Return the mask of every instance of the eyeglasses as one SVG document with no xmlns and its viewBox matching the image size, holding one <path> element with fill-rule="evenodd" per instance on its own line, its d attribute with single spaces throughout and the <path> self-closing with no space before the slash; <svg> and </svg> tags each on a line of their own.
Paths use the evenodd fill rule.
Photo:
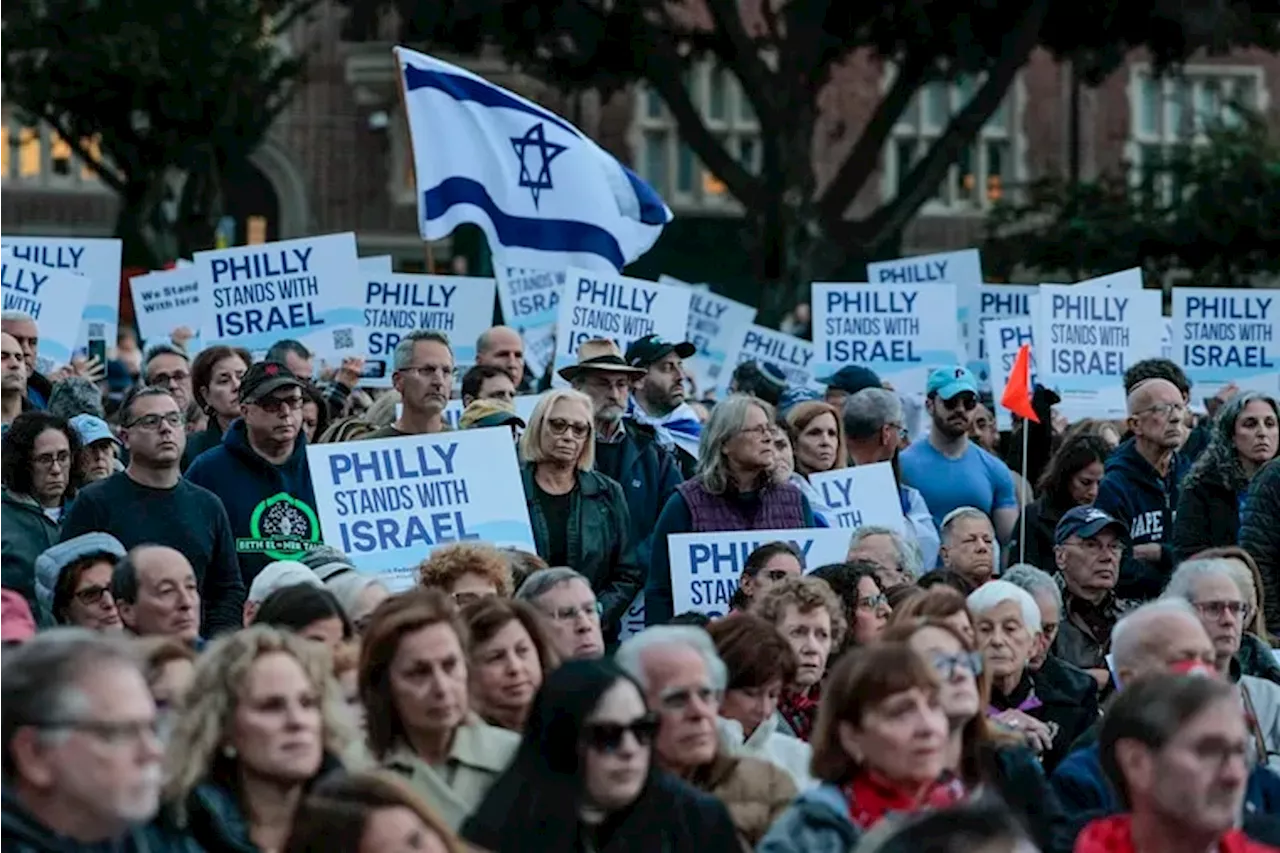
<svg viewBox="0 0 1280 853">
<path fill-rule="evenodd" d="M 962 393 L 948 400 L 942 400 L 943 405 L 949 409 L 963 408 L 966 412 L 973 411 L 976 407 L 978 402 L 975 396 L 966 393 Z"/>
<path fill-rule="evenodd" d="M 454 367 L 450 365 L 427 364 L 418 366 L 408 366 L 399 368 L 397 372 L 403 373 L 407 373 L 422 377 L 441 376 L 448 376 L 454 374 Z"/>
<path fill-rule="evenodd" d="M 1123 542 L 1111 542 L 1104 546 L 1095 538 L 1088 539 L 1078 539 L 1074 544 L 1086 552 L 1092 555 L 1096 555 L 1107 552 L 1118 558 L 1123 556 L 1125 548 Z"/>
<path fill-rule="evenodd" d="M 630 733 L 641 747 L 648 746 L 656 736 L 659 724 L 655 715 L 647 714 L 627 724 L 611 723 L 589 723 L 583 726 L 582 741 L 587 747 L 595 751 L 606 754 L 612 754 L 620 748 L 626 734 Z"/>
<path fill-rule="evenodd" d="M 564 435 L 567 431 L 571 432 L 572 436 L 577 439 L 584 439 L 590 432 L 592 428 L 590 424 L 570 421 L 559 418 L 551 418 L 547 420 L 547 425 L 552 434 L 557 436 Z"/>
<path fill-rule="evenodd" d="M 148 384 L 161 387 L 167 387 L 174 383 L 181 383 L 187 381 L 191 376 L 190 372 L 179 370 L 171 373 L 157 373 L 148 377 Z"/>
<path fill-rule="evenodd" d="M 886 594 L 880 593 L 876 595 L 861 597 L 856 600 L 856 607 L 859 609 L 870 610 L 874 611 L 889 604 Z"/>
<path fill-rule="evenodd" d="M 1154 405 L 1143 410 L 1138 414 L 1156 414 L 1167 419 L 1175 416 L 1181 418 L 1186 412 L 1186 405 L 1175 403 L 1164 403 Z"/>
<path fill-rule="evenodd" d="M 126 428 L 139 428 L 149 431 L 157 431 L 162 423 L 166 424 L 175 429 L 181 429 L 185 423 L 185 415 L 178 410 L 163 414 L 150 414 L 141 416 L 126 424 Z"/>
<path fill-rule="evenodd" d="M 268 397 L 252 402 L 268 414 L 278 414 L 286 410 L 291 411 L 300 411 L 304 403 L 304 398 L 300 396 L 283 398 L 277 397 Z"/>
<path fill-rule="evenodd" d="M 46 720 L 32 724 L 36 728 L 47 731 L 68 730 L 84 732 L 109 745 L 115 746 L 140 743 L 148 738 L 158 739 L 160 734 L 160 721 L 154 717 L 146 720 L 124 721 L 72 720 Z"/>
<path fill-rule="evenodd" d="M 110 597 L 112 596 L 109 586 L 95 585 L 78 590 L 74 594 L 75 597 L 83 606 L 90 607 L 98 605 L 104 597 Z"/>
<path fill-rule="evenodd" d="M 884 425 L 890 427 L 896 431 L 900 440 L 905 439 L 908 435 L 908 431 L 903 424 L 889 422 Z"/>
<path fill-rule="evenodd" d="M 466 606 L 468 604 L 496 596 L 496 592 L 486 592 L 463 591 L 459 592 L 454 592 L 452 596 L 456 604 L 460 607 Z"/>
<path fill-rule="evenodd" d="M 983 671 L 983 659 L 980 653 L 972 652 L 961 652 L 955 654 L 935 653 L 931 658 L 931 665 L 941 678 L 949 680 L 955 676 L 958 670 L 963 669 L 976 677 L 981 675 Z"/>
<path fill-rule="evenodd" d="M 1252 609 L 1248 603 L 1236 600 L 1215 600 L 1209 601 L 1194 602 L 1193 606 L 1203 615 L 1213 619 L 1220 619 L 1224 613 L 1230 613 L 1238 619 L 1246 620 L 1250 617 Z"/>
<path fill-rule="evenodd" d="M 580 616 L 597 620 L 601 617 L 603 610 L 602 604 L 598 601 L 583 604 L 563 607 L 548 611 L 544 611 L 553 620 L 559 622 L 573 622 Z"/>
<path fill-rule="evenodd" d="M 749 427 L 743 427 L 738 430 L 738 434 L 751 435 L 758 438 L 767 437 L 772 434 L 773 426 L 767 423 Z"/>
<path fill-rule="evenodd" d="M 44 469 L 52 469 L 56 463 L 59 467 L 65 468 L 70 464 L 71 456 L 70 451 L 59 451 L 55 453 L 45 453 L 33 457 L 32 461 L 35 466 Z"/>
</svg>

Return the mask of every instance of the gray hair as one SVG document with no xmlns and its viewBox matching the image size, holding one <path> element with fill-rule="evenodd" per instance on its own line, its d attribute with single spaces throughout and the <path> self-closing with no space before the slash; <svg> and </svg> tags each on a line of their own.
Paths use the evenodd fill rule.
<svg viewBox="0 0 1280 853">
<path fill-rule="evenodd" d="M 1238 559 L 1216 558 L 1187 560 L 1179 565 L 1170 578 L 1163 593 L 1163 597 L 1178 598 L 1194 603 L 1194 588 L 1200 579 L 1212 577 L 1226 577 L 1235 584 L 1245 602 L 1255 606 L 1257 599 L 1252 573 Z"/>
<path fill-rule="evenodd" d="M 1179 597 L 1165 597 L 1144 604 L 1120 618 L 1111 630 L 1110 643 L 1116 669 L 1129 668 L 1150 652 L 1148 645 L 1149 641 L 1141 629 L 1153 620 L 1163 616 L 1181 614 L 1191 619 L 1197 627 L 1203 630 L 1197 612 L 1186 599 Z"/>
<path fill-rule="evenodd" d="M 313 358 L 313 354 L 304 344 L 294 339 L 281 339 L 272 344 L 266 353 L 263 360 L 283 363 L 287 362 L 287 356 L 291 353 L 304 360 Z"/>
<path fill-rule="evenodd" d="M 718 654 L 714 642 L 706 631 L 699 627 L 680 625 L 660 625 L 647 628 L 624 641 L 615 653 L 615 662 L 647 691 L 649 686 L 643 659 L 646 652 L 659 648 L 680 647 L 691 649 L 701 657 L 709 675 L 712 688 L 721 692 L 726 689 L 728 681 L 728 668 Z"/>
<path fill-rule="evenodd" d="M 514 598 L 518 600 L 534 603 L 546 593 L 555 587 L 576 580 L 580 580 L 590 588 L 590 581 L 583 575 L 572 568 L 564 567 L 552 567 L 531 573 L 516 592 Z"/>
<path fill-rule="evenodd" d="M 1048 595 L 1053 599 L 1060 610 L 1063 606 L 1063 598 L 1061 588 L 1051 575 L 1034 566 L 1024 563 L 1011 565 L 1000 578 L 1025 590 L 1033 596 L 1043 593 Z"/>
<path fill-rule="evenodd" d="M 106 418 L 102 400 L 103 395 L 95 383 L 83 376 L 71 375 L 54 383 L 48 401 L 47 412 L 67 420 L 82 414 L 88 414 L 100 418 Z"/>
<path fill-rule="evenodd" d="M 37 319 L 27 312 L 17 310 L 7 310 L 0 313 L 0 322 L 29 322 L 35 324 L 37 323 Z"/>
<path fill-rule="evenodd" d="M 949 539 L 950 533 L 956 522 L 966 519 L 980 519 L 993 526 L 990 517 L 983 511 L 971 506 L 963 506 L 952 510 L 944 517 L 940 526 L 940 534 L 944 545 Z"/>
<path fill-rule="evenodd" d="M 844 431 L 847 439 L 860 440 L 872 437 L 887 423 L 903 423 L 904 418 L 902 402 L 896 393 L 883 388 L 868 387 L 848 397 L 844 404 L 843 417 Z"/>
<path fill-rule="evenodd" d="M 416 343 L 423 341 L 439 343 L 446 347 L 449 351 L 452 360 L 453 352 L 448 336 L 442 332 L 432 330 L 419 329 L 408 332 L 395 346 L 393 366 L 395 370 L 401 370 L 412 365 Z"/>
<path fill-rule="evenodd" d="M 156 358 L 163 355 L 175 355 L 190 364 L 190 356 L 183 350 L 172 343 L 161 342 L 148 347 L 144 355 L 142 365 L 142 374 L 145 379 L 150 362 Z"/>
<path fill-rule="evenodd" d="M 1031 594 L 1023 588 L 1005 580 L 990 580 L 967 596 L 966 602 L 975 619 L 1007 601 L 1013 601 L 1019 606 L 1026 629 L 1032 634 L 1039 634 L 1042 628 L 1039 608 Z"/>
<path fill-rule="evenodd" d="M 59 627 L 41 632 L 22 645 L 5 651 L 0 676 L 0 691 L 4 712 L 0 725 L 3 736 L 3 770 L 6 781 L 17 775 L 10 749 L 18 729 L 53 720 L 73 720 L 87 712 L 88 699 L 78 687 L 84 675 L 115 665 L 131 667 L 141 673 L 140 659 L 127 640 L 78 627 Z"/>
<path fill-rule="evenodd" d="M 898 559 L 899 569 L 914 579 L 920 577 L 923 572 L 923 553 L 918 542 L 913 539 L 909 539 L 894 529 L 878 525 L 865 525 L 856 529 L 852 536 L 848 552 L 851 553 L 863 540 L 876 535 L 889 537 L 893 543 Z"/>
<path fill-rule="evenodd" d="M 775 421 L 775 412 L 773 407 L 759 398 L 745 394 L 732 394 L 712 409 L 710 417 L 703 429 L 699 445 L 697 472 L 703 486 L 708 492 L 718 495 L 723 494 L 729 486 L 729 477 L 723 451 L 725 446 L 744 426 L 748 412 L 753 408 L 759 408 L 766 416 L 768 424 L 773 425 Z M 745 488 L 749 488 L 751 484 L 740 484 Z"/>
</svg>

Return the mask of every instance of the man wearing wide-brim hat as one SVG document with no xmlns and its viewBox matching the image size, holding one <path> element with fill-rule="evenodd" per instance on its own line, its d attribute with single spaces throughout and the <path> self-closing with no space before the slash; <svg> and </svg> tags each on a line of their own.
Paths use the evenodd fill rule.
<svg viewBox="0 0 1280 853">
<path fill-rule="evenodd" d="M 577 363 L 561 369 L 559 375 L 592 400 L 595 429 L 595 469 L 622 485 L 630 513 L 633 539 L 637 544 L 637 563 L 647 567 L 652 544 L 650 534 L 667 499 L 683 479 L 673 452 L 659 444 L 653 428 L 624 417 L 634 383 L 646 373 L 646 369 L 628 365 L 615 342 L 608 339 L 590 339 L 580 345 Z"/>
</svg>

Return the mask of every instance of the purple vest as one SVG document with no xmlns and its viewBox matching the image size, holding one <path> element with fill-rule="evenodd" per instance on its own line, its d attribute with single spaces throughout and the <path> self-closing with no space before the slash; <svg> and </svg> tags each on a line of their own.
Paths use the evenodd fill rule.
<svg viewBox="0 0 1280 853">
<path fill-rule="evenodd" d="M 677 489 L 688 505 L 692 519 L 691 532 L 704 532 L 785 529 L 800 529 L 804 527 L 803 496 L 797 487 L 789 483 L 769 487 L 761 491 L 753 512 L 747 513 L 736 503 L 722 496 L 709 493 L 698 478 L 682 482 Z"/>
</svg>

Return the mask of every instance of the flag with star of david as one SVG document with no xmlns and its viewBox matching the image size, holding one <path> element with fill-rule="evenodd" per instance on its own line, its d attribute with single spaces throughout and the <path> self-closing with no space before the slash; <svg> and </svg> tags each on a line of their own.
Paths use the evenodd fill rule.
<svg viewBox="0 0 1280 853">
<path fill-rule="evenodd" d="M 398 46 L 396 54 L 412 145 L 421 235 L 428 240 L 444 237 L 462 222 L 474 223 L 485 232 L 496 262 L 512 267 L 561 268 L 568 266 L 617 270 L 649 250 L 673 215 L 655 190 L 570 123 L 548 110 L 459 67 Z"/>
</svg>

